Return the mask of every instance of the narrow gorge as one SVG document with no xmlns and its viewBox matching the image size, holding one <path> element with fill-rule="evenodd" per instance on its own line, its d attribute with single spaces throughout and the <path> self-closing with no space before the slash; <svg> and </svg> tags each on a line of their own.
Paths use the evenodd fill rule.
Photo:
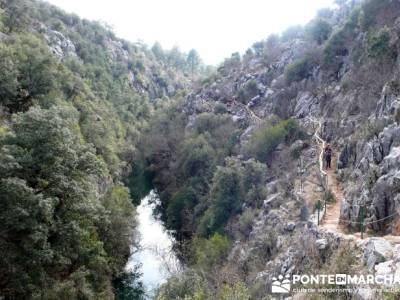
<svg viewBox="0 0 400 300">
<path fill-rule="evenodd" d="M 46 2 L 33 0 L 0 0 L 0 299 L 98 299 L 215 300 L 304 299 L 399 299 L 400 293 L 400 235 L 400 0 L 338 0 L 329 8 L 319 10 L 316 16 L 304 26 L 294 26 L 255 42 L 243 53 L 234 53 L 217 66 L 205 65 L 195 49 L 185 52 L 176 47 L 166 50 L 158 42 L 151 46 L 119 38 L 108 26 L 70 14 Z M 355 281 L 306 283 L 295 279 L 319 274 L 386 278 L 384 283 Z M 326 170 L 326 144 L 331 144 L 333 168 Z"/>
</svg>

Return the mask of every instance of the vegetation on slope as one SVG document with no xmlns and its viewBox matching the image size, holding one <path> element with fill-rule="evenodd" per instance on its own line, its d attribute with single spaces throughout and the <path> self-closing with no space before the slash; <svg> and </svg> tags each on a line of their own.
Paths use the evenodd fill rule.
<svg viewBox="0 0 400 300">
<path fill-rule="evenodd" d="M 151 188 L 156 188 L 161 198 L 160 212 L 167 227 L 175 231 L 181 258 L 189 266 L 185 273 L 173 278 L 159 290 L 159 299 L 245 299 L 256 298 L 266 290 L 248 279 L 277 254 L 277 230 L 272 227 L 256 241 L 251 253 L 252 258 L 238 267 L 228 263 L 227 257 L 236 242 L 248 241 L 255 217 L 259 214 L 267 196 L 265 186 L 269 176 L 277 176 L 274 159 L 278 148 L 282 149 L 299 136 L 298 124 L 289 118 L 287 101 L 296 96 L 300 86 L 312 92 L 314 73 L 321 70 L 321 83 L 339 81 L 346 66 L 351 69 L 351 75 L 340 83 L 355 88 L 365 84 L 365 99 L 379 92 L 393 71 L 398 52 L 390 28 L 396 17 L 397 2 L 370 0 L 355 8 L 345 21 L 335 23 L 329 10 L 320 12 L 318 18 L 304 28 L 293 27 L 280 36 L 272 35 L 267 40 L 255 43 L 242 57 L 237 53 L 223 63 L 216 74 L 203 81 L 200 89 L 210 91 L 210 98 L 219 102 L 214 108 L 189 118 L 184 98 L 191 81 L 208 72 L 195 51 L 185 54 L 175 48 L 165 52 L 157 42 L 151 49 L 140 43 L 130 43 L 116 38 L 112 32 L 100 24 L 80 19 L 45 3 L 23 0 L 0 0 L 0 13 L 0 119 L 0 236 L 0 294 L 12 299 L 38 298 L 43 299 L 98 299 L 140 297 L 143 289 L 135 272 L 129 274 L 124 271 L 133 237 L 135 204 Z M 252 130 L 249 139 L 242 138 L 249 123 L 234 122 L 229 100 L 251 105 L 260 93 L 259 82 L 266 86 L 274 84 L 280 91 L 280 102 L 273 112 L 280 117 Z M 253 78 L 240 83 L 240 77 L 226 94 L 212 95 L 211 86 L 263 67 L 265 71 L 257 80 Z M 311 45 L 288 64 L 276 64 L 287 44 L 298 41 Z M 366 100 L 359 109 L 370 109 L 370 103 Z M 367 77 L 370 69 L 375 69 L 377 76 Z M 365 34 L 364 42 L 357 38 L 361 32 Z"/>
<path fill-rule="evenodd" d="M 144 156 L 146 175 L 160 193 L 163 217 L 168 227 L 175 230 L 180 244 L 181 255 L 190 267 L 185 273 L 175 277 L 160 289 L 159 299 L 199 299 L 222 298 L 223 292 L 229 290 L 242 299 L 256 298 L 266 293 L 265 282 L 259 284 L 255 278 L 267 263 L 277 256 L 277 232 L 275 228 L 266 229 L 265 237 L 252 238 L 258 242 L 249 249 L 251 258 L 238 267 L 234 257 L 226 258 L 224 252 L 216 251 L 222 245 L 217 237 L 228 238 L 231 248 L 247 242 L 256 216 L 260 215 L 260 209 L 267 196 L 265 189 L 267 177 L 278 178 L 280 168 L 288 172 L 279 179 L 287 181 L 287 197 L 292 197 L 293 183 L 289 177 L 293 173 L 293 157 L 285 157 L 285 142 L 290 142 L 303 137 L 293 120 L 295 99 L 307 93 L 320 96 L 324 86 L 341 85 L 346 94 L 346 86 L 359 93 L 360 103 L 354 102 L 356 113 L 371 113 L 383 86 L 393 74 L 398 50 L 394 43 L 395 37 L 392 27 L 398 15 L 399 2 L 389 1 L 367 0 L 359 4 L 349 4 L 345 17 L 341 19 L 329 9 L 320 11 L 317 18 L 303 28 L 292 28 L 280 36 L 273 35 L 264 41 L 257 42 L 242 56 L 236 53 L 222 63 L 216 74 L 202 82 L 202 87 L 182 104 L 178 103 L 164 110 L 163 114 L 151 122 L 146 132 L 146 139 L 139 146 Z M 268 123 L 251 130 L 249 135 L 247 130 L 248 121 L 227 123 L 230 114 L 237 113 L 236 109 L 244 104 L 250 107 L 256 106 L 258 101 L 261 114 L 270 104 L 275 106 L 272 112 L 278 116 L 276 123 Z M 187 107 L 197 98 L 219 103 L 212 109 L 203 108 L 201 113 L 192 112 Z M 205 256 L 214 257 L 215 253 L 222 253 L 214 268 L 199 264 L 195 254 L 206 250 Z M 279 101 L 276 105 L 259 91 L 262 85 L 272 89 Z M 315 100 L 322 106 L 326 105 L 328 112 L 340 110 L 327 101 L 329 94 Z M 298 268 L 306 269 L 314 263 L 310 260 L 302 262 Z M 296 236 L 296 242 L 307 244 L 306 237 Z M 317 269 L 330 262 L 318 259 Z M 231 134 L 220 134 L 228 123 Z M 295 54 L 285 62 L 285 56 L 291 56 L 290 46 Z M 206 249 L 202 247 L 203 243 L 208 245 Z M 196 288 L 187 289 L 189 285 Z"/>
<path fill-rule="evenodd" d="M 134 244 L 135 212 L 131 197 L 136 191 L 129 191 L 123 184 L 131 170 L 131 163 L 137 154 L 136 147 L 141 128 L 148 122 L 157 105 L 179 94 L 184 94 L 191 81 L 207 70 L 194 50 L 187 55 L 175 48 L 166 52 L 157 43 L 150 49 L 141 43 L 132 43 L 119 39 L 103 25 L 78 18 L 44 2 L 25 0 L 1 0 L 0 5 L 0 133 L 0 249 L 0 295 L 10 299 L 105 299 L 130 297 L 134 295 L 139 299 L 144 292 L 136 271 L 126 272 L 125 266 Z"/>
</svg>

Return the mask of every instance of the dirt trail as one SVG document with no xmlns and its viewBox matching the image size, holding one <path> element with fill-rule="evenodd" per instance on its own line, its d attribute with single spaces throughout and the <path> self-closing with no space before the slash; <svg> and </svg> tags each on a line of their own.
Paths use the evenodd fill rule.
<svg viewBox="0 0 400 300">
<path fill-rule="evenodd" d="M 344 195 L 339 183 L 338 183 L 334 169 L 324 170 L 323 161 L 323 153 L 326 143 L 320 136 L 319 134 L 321 130 L 321 122 L 314 120 L 310 120 L 319 124 L 314 135 L 320 149 L 319 160 L 321 176 L 326 177 L 327 185 L 327 189 L 331 191 L 336 200 L 333 204 L 328 204 L 326 208 L 326 212 L 322 218 L 320 228 L 325 229 L 323 230 L 334 232 L 347 239 L 352 239 L 358 241 L 362 241 L 360 232 L 352 234 L 346 233 L 345 220 L 341 221 L 340 217 L 341 207 L 344 197 Z M 366 232 L 362 238 L 366 239 L 370 237 L 381 238 L 387 240 L 393 244 L 400 244 L 400 236 L 391 235 L 379 236 L 372 236 Z M 333 148 L 333 153 L 332 166 L 336 166 L 337 155 Z"/>
<path fill-rule="evenodd" d="M 333 195 L 336 201 L 331 204 L 327 204 L 326 212 L 322 220 L 322 227 L 328 230 L 339 231 L 341 232 L 343 229 L 339 223 L 340 217 L 341 206 L 343 198 L 344 198 L 342 190 L 340 188 L 333 170 L 331 169 L 326 171 L 327 175 L 328 189 Z M 334 156 L 332 161 L 332 165 L 335 166 L 336 164 L 336 157 Z"/>
<path fill-rule="evenodd" d="M 252 110 L 246 105 L 238 101 L 235 102 L 240 106 L 243 107 L 245 111 L 249 114 L 250 118 L 253 123 L 258 124 L 262 123 L 262 119 L 255 114 L 253 110 Z"/>
</svg>

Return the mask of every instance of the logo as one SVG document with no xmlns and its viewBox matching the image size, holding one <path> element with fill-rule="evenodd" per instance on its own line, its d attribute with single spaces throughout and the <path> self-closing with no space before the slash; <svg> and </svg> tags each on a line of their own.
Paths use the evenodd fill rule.
<svg viewBox="0 0 400 300">
<path fill-rule="evenodd" d="M 338 285 L 346 285 L 347 279 L 347 275 L 345 274 L 336 274 L 335 277 L 336 281 L 335 279 L 335 284 Z"/>
<path fill-rule="evenodd" d="M 279 294 L 289 293 L 291 288 L 291 286 L 290 275 L 285 275 L 285 277 L 284 277 L 281 275 L 279 275 L 278 278 L 274 277 L 271 279 L 273 280 L 271 288 L 272 293 L 281 293 Z"/>
<path fill-rule="evenodd" d="M 341 274 L 301 274 L 303 275 L 295 274 L 290 275 L 288 274 L 284 276 L 280 275 L 277 277 L 272 277 L 271 292 L 275 294 L 288 294 L 291 292 L 295 293 L 336 292 L 350 292 L 356 289 L 353 287 L 358 285 L 357 289 L 361 288 L 365 286 L 378 285 L 377 289 L 381 291 L 392 292 L 400 292 L 400 277 L 393 274 L 378 275 L 370 274 L 363 275 L 361 274 L 357 275 Z M 330 285 L 328 288 L 320 285 Z M 378 288 L 380 284 L 382 287 Z"/>
</svg>

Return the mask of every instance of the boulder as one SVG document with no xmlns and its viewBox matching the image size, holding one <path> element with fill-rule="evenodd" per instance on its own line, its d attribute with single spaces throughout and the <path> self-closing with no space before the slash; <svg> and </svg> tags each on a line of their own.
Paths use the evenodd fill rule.
<svg viewBox="0 0 400 300">
<path fill-rule="evenodd" d="M 309 219 L 310 215 L 308 208 L 305 204 L 304 206 L 301 207 L 300 212 L 300 220 L 303 221 L 307 221 Z"/>
<path fill-rule="evenodd" d="M 358 165 L 357 166 L 358 169 L 361 170 L 365 175 L 369 168 L 369 162 L 364 156 L 360 161 Z"/>
<path fill-rule="evenodd" d="M 391 214 L 394 213 L 397 205 L 396 195 L 400 193 L 400 147 L 391 148 L 390 154 L 385 157 L 380 167 L 378 168 L 376 173 L 379 177 L 372 190 L 374 211 L 373 214 L 376 219 L 380 219 L 386 217 Z M 382 230 L 384 224 L 378 223 L 374 223 L 373 228 L 377 230 Z"/>
<path fill-rule="evenodd" d="M 315 242 L 316 245 L 319 250 L 322 250 L 326 248 L 328 244 L 327 240 L 323 238 L 321 239 L 317 239 Z"/>
<path fill-rule="evenodd" d="M 400 103 L 400 99 L 398 98 L 397 93 L 394 89 L 393 91 L 392 88 L 389 84 L 386 84 L 383 88 L 382 90 L 381 97 L 378 102 L 376 107 L 375 116 L 376 118 L 383 119 L 386 117 L 390 117 L 394 115 L 398 112 L 398 108 Z"/>
<path fill-rule="evenodd" d="M 283 198 L 281 193 L 277 193 L 275 194 L 270 196 L 268 199 L 264 200 L 263 207 L 265 209 L 272 207 L 277 207 L 282 203 L 283 199 Z"/>
<path fill-rule="evenodd" d="M 355 130 L 356 124 L 357 123 L 351 120 L 344 119 L 340 121 L 339 131 L 340 131 L 342 136 L 348 136 L 352 134 Z"/>
<path fill-rule="evenodd" d="M 337 163 L 338 169 L 342 169 L 348 167 L 352 162 L 354 154 L 353 151 L 352 147 L 348 144 L 347 143 L 340 153 L 339 158 Z"/>
<path fill-rule="evenodd" d="M 376 139 L 371 143 L 373 155 L 373 159 L 376 164 L 379 164 L 383 159 L 383 150 L 381 145 L 377 139 Z"/>
<path fill-rule="evenodd" d="M 264 98 L 267 98 L 275 93 L 273 92 L 275 91 L 271 90 L 273 89 L 267 88 L 264 95 Z"/>
<path fill-rule="evenodd" d="M 282 180 L 274 180 L 266 184 L 267 193 L 268 195 L 277 193 L 281 191 L 282 187 Z"/>
<path fill-rule="evenodd" d="M 257 95 L 251 99 L 247 105 L 250 108 L 252 108 L 256 106 L 260 105 L 260 103 L 261 103 L 263 99 L 260 95 Z"/>
<path fill-rule="evenodd" d="M 384 262 L 388 260 L 393 256 L 393 252 L 392 247 L 389 241 L 383 239 L 375 238 L 371 238 L 365 245 L 363 258 L 369 270 L 373 270 L 375 266 L 380 263 Z"/>
<path fill-rule="evenodd" d="M 307 143 L 301 140 L 296 140 L 295 143 L 294 141 L 290 147 L 290 151 L 292 152 L 296 151 L 300 151 L 305 148 L 307 147 Z"/>
<path fill-rule="evenodd" d="M 400 278 L 400 262 L 398 262 L 394 264 L 394 277 L 396 278 Z"/>
<path fill-rule="evenodd" d="M 376 265 L 375 266 L 375 275 L 380 275 L 384 276 L 389 275 L 392 273 L 392 269 L 391 267 L 393 263 L 393 261 L 391 260 L 389 261 L 383 262 Z"/>
<path fill-rule="evenodd" d="M 286 225 L 285 230 L 290 232 L 294 230 L 296 226 L 297 225 L 293 222 L 290 222 Z"/>
<path fill-rule="evenodd" d="M 400 262 L 400 244 L 396 244 L 393 248 L 393 257 L 394 261 L 399 262 Z M 399 270 L 400 272 L 400 269 Z"/>
<path fill-rule="evenodd" d="M 367 159 L 369 163 L 374 161 L 374 155 L 373 150 L 372 143 L 368 142 L 369 143 L 364 144 L 364 146 L 361 153 L 362 153 L 361 157 Z"/>
<path fill-rule="evenodd" d="M 399 170 L 400 168 L 400 147 L 396 147 L 392 148 L 389 154 L 385 157 L 383 162 L 384 170 L 387 173 L 391 171 L 392 170 Z"/>
<path fill-rule="evenodd" d="M 393 145 L 396 146 L 400 143 L 400 127 L 395 124 L 391 124 L 383 129 L 383 131 L 379 134 L 379 138 L 383 153 L 383 157 L 389 154 L 390 150 Z"/>
<path fill-rule="evenodd" d="M 374 300 L 377 299 L 375 292 L 372 288 L 368 287 L 362 287 L 364 288 L 359 288 L 355 290 L 355 296 L 358 297 L 354 299 L 370 300 Z"/>
</svg>

